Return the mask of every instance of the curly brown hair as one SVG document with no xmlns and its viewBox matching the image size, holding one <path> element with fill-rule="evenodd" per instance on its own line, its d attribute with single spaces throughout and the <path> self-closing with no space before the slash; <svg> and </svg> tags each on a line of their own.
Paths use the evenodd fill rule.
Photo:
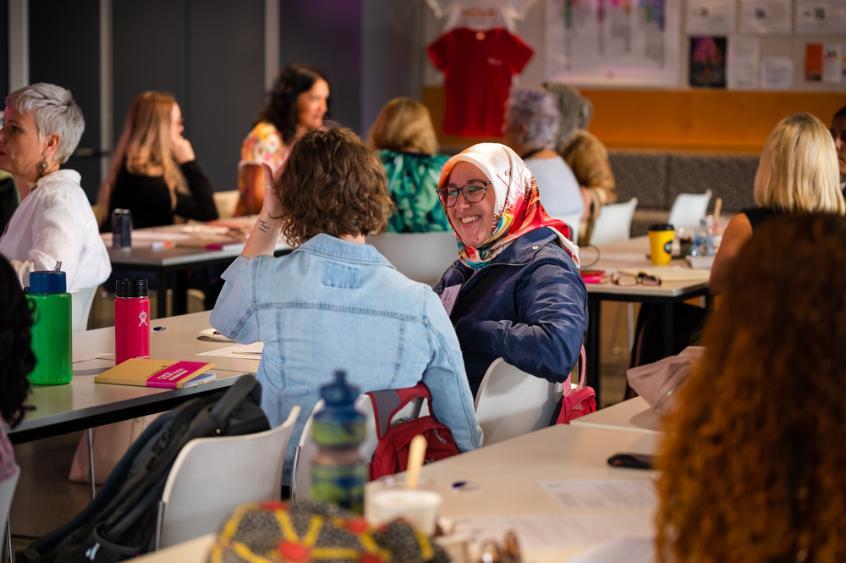
<svg viewBox="0 0 846 563">
<path fill-rule="evenodd" d="M 337 237 L 375 234 L 383 229 L 392 210 L 392 203 L 387 191 L 387 182 L 383 166 L 376 153 L 351 131 L 342 127 L 308 132 L 295 142 L 281 176 L 274 187 L 284 212 L 282 216 L 282 232 L 292 244 L 300 244 L 318 234 L 324 233 Z"/>
<path fill-rule="evenodd" d="M 31 390 L 26 376 L 35 368 L 35 358 L 31 348 L 31 328 L 33 323 L 31 309 L 18 280 L 17 275 L 8 261 L 0 254 L 0 415 L 13 429 L 22 419 L 26 408 L 23 404 Z"/>
<path fill-rule="evenodd" d="M 776 220 L 760 228 L 743 247 L 731 271 L 723 300 L 704 332 L 705 357 L 679 392 L 678 403 L 666 421 L 666 434 L 657 463 L 662 472 L 657 485 L 660 503 L 656 519 L 658 561 L 735 562 L 818 561 L 846 561 L 846 441 L 842 435 L 846 410 L 846 231 L 846 218 L 834 215 L 812 214 Z"/>
</svg>

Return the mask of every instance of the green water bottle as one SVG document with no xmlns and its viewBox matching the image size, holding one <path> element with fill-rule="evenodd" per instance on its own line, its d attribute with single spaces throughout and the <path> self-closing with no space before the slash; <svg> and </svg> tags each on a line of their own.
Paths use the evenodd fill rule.
<svg viewBox="0 0 846 563">
<path fill-rule="evenodd" d="M 35 271 L 30 273 L 29 286 L 26 297 L 34 304 L 32 335 L 32 349 L 36 359 L 35 369 L 27 376 L 33 385 L 54 385 L 70 383 L 72 377 L 71 296 L 66 290 L 66 276 L 64 271 Z"/>
</svg>

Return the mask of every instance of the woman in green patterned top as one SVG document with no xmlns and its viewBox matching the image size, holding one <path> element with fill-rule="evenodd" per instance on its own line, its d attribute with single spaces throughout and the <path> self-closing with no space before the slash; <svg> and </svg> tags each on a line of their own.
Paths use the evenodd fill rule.
<svg viewBox="0 0 846 563">
<path fill-rule="evenodd" d="M 390 100 L 381 111 L 370 131 L 370 143 L 378 151 L 387 174 L 388 186 L 395 208 L 386 228 L 387 232 L 413 233 L 451 230 L 447 219 L 437 197 L 436 190 L 440 172 L 448 157 L 435 154 L 438 148 L 437 140 L 428 110 L 422 103 L 408 97 L 400 97 Z"/>
</svg>

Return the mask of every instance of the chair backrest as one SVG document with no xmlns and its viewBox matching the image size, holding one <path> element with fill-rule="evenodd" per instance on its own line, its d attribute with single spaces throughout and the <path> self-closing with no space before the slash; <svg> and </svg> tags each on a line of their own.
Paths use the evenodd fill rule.
<svg viewBox="0 0 846 563">
<path fill-rule="evenodd" d="M 682 227 L 688 228 L 697 227 L 701 218 L 706 215 L 712 194 L 711 190 L 701 194 L 685 193 L 678 194 L 675 199 L 671 208 L 668 222 L 677 228 Z"/>
<path fill-rule="evenodd" d="M 578 242 L 578 237 L 581 219 L 581 214 L 575 214 L 571 215 L 562 217 L 562 220 L 571 228 L 571 233 L 570 240 L 574 242 Z"/>
<path fill-rule="evenodd" d="M 233 217 L 239 198 L 239 194 L 238 190 L 215 191 L 213 196 L 218 215 L 220 219 L 230 218 Z"/>
<path fill-rule="evenodd" d="M 16 484 L 20 475 L 20 470 L 18 466 L 15 466 L 15 470 L 13 474 L 6 479 L 0 482 L 0 533 L 3 533 L 5 538 L 5 531 L 9 513 L 14 495 Z M 0 548 L 3 544 L 3 540 L 0 540 Z"/>
<path fill-rule="evenodd" d="M 300 436 L 293 468 L 291 493 L 294 500 L 308 499 L 311 487 L 310 472 L 311 462 L 317 454 L 317 448 L 312 439 L 312 422 L 316 413 L 323 409 L 324 403 L 320 399 L 315 405 L 311 415 L 307 421 Z M 367 394 L 361 394 L 356 400 L 356 408 L 365 415 L 367 427 L 365 440 L 360 449 L 361 456 L 369 463 L 378 444 L 375 414 L 373 408 L 372 402 Z M 420 405 L 410 404 L 398 412 L 397 418 L 412 418 L 428 415 L 428 409 L 426 404 L 421 411 Z"/>
<path fill-rule="evenodd" d="M 456 236 L 451 230 L 447 232 L 412 233 L 384 233 L 380 235 L 368 238 L 367 242 L 372 245 L 400 272 L 411 279 L 431 286 L 437 283 L 446 269 L 457 259 L 458 254 Z"/>
<path fill-rule="evenodd" d="M 553 414 L 560 396 L 560 385 L 529 374 L 507 363 L 501 358 L 497 358 L 489 367 L 481 383 L 475 399 L 476 415 L 484 434 L 484 445 L 489 445 L 551 425 Z"/>
<path fill-rule="evenodd" d="M 98 287 L 86 288 L 71 294 L 72 304 L 72 331 L 82 331 L 87 330 L 90 310 Z"/>
<path fill-rule="evenodd" d="M 236 506 L 250 502 L 279 499 L 281 495 L 282 475 L 285 451 L 300 409 L 295 405 L 285 423 L 267 431 L 244 435 L 193 439 L 179 453 L 168 476 L 162 495 L 156 544 L 157 548 L 173 545 L 210 533 L 217 532 Z"/>
<path fill-rule="evenodd" d="M 630 239 L 632 219 L 638 202 L 638 198 L 633 198 L 625 203 L 603 205 L 591 231 L 590 245 L 598 245 L 612 243 Z"/>
</svg>

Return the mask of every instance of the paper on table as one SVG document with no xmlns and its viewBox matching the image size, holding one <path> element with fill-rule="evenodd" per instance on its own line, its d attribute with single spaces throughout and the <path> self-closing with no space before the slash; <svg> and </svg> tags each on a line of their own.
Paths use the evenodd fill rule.
<svg viewBox="0 0 846 563">
<path fill-rule="evenodd" d="M 608 480 L 576 480 L 554 481 L 538 481 L 543 490 L 565 509 L 604 508 L 653 508 L 656 504 L 656 499 L 653 481 L 645 479 Z"/>
<path fill-rule="evenodd" d="M 637 276 L 641 272 L 658 277 L 664 282 L 693 281 L 708 281 L 710 276 L 710 270 L 695 269 L 678 266 L 669 266 L 665 267 L 659 267 L 635 269 L 620 269 L 621 273 Z"/>
<path fill-rule="evenodd" d="M 651 563 L 655 561 L 654 538 L 638 537 L 626 537 L 611 541 L 593 548 L 586 552 L 568 559 L 568 563 L 600 563 L 624 561 L 628 563 Z"/>
<path fill-rule="evenodd" d="M 110 359 L 114 357 L 113 353 L 105 352 L 91 352 L 91 353 L 72 351 L 72 363 L 74 364 L 90 360 L 97 359 Z"/>
<path fill-rule="evenodd" d="M 245 359 L 260 360 L 263 349 L 263 342 L 256 342 L 248 345 L 237 345 L 220 348 L 198 354 L 199 355 L 216 356 Z"/>
<path fill-rule="evenodd" d="M 459 519 L 455 521 L 456 531 L 468 533 L 478 541 L 488 538 L 502 539 L 506 531 L 513 530 L 517 535 L 521 546 L 526 549 L 551 549 L 594 545 L 623 537 L 649 537 L 653 535 L 651 511 L 637 511 L 637 514 L 591 515 L 535 514 L 516 516 L 496 516 Z"/>
</svg>

